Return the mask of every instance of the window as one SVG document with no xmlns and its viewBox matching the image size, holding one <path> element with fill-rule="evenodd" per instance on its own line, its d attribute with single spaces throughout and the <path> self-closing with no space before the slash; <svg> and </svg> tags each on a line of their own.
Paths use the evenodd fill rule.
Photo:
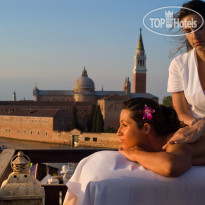
<svg viewBox="0 0 205 205">
<path fill-rule="evenodd" d="M 31 136 L 33 132 L 31 130 L 30 132 Z"/>
<path fill-rule="evenodd" d="M 37 134 L 40 135 L 40 131 L 37 131 Z"/>
<path fill-rule="evenodd" d="M 26 134 L 26 130 L 24 130 L 24 134 Z"/>
<path fill-rule="evenodd" d="M 90 137 L 85 137 L 85 141 L 89 141 L 90 139 Z"/>
<path fill-rule="evenodd" d="M 93 138 L 93 141 L 96 142 L 97 142 L 97 138 Z"/>
<path fill-rule="evenodd" d="M 18 133 L 20 133 L 20 130 L 17 130 Z"/>
<path fill-rule="evenodd" d="M 39 119 L 39 124 L 41 124 L 41 121 Z"/>
<path fill-rule="evenodd" d="M 45 133 L 45 136 L 49 135 L 48 134 L 47 130 Z"/>
</svg>

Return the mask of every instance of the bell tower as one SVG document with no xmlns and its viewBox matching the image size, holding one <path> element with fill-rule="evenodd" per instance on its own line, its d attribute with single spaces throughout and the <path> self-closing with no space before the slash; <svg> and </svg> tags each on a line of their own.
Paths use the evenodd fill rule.
<svg viewBox="0 0 205 205">
<path fill-rule="evenodd" d="M 131 95 L 130 94 L 131 84 L 129 80 L 129 78 L 128 76 L 125 80 L 124 84 L 123 85 L 123 89 L 127 96 Z"/>
<path fill-rule="evenodd" d="M 14 101 L 15 103 L 16 99 L 16 92 L 14 91 L 12 95 L 12 101 Z"/>
<path fill-rule="evenodd" d="M 146 65 L 146 56 L 142 39 L 141 28 L 140 29 L 140 34 L 137 46 L 136 52 L 134 56 L 134 60 L 133 77 L 133 93 L 146 93 L 146 70 L 147 72 Z"/>
<path fill-rule="evenodd" d="M 38 90 L 37 85 L 35 82 L 35 86 L 33 90 L 34 101 L 38 101 L 39 88 Z"/>
</svg>

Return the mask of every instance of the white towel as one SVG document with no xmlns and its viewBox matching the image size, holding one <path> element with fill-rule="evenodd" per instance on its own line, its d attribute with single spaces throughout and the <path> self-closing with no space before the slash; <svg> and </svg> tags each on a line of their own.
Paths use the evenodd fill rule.
<svg viewBox="0 0 205 205">
<path fill-rule="evenodd" d="M 101 151 L 93 154 L 82 160 L 78 165 L 75 172 L 67 184 L 68 188 L 64 203 L 74 196 L 77 198 L 78 202 L 71 204 L 86 205 L 161 205 L 200 205 L 205 204 L 205 167 L 201 166 L 193 167 L 183 175 L 177 178 L 170 178 L 161 176 L 150 171 L 135 163 L 128 160 L 122 155 L 116 151 Z"/>
</svg>

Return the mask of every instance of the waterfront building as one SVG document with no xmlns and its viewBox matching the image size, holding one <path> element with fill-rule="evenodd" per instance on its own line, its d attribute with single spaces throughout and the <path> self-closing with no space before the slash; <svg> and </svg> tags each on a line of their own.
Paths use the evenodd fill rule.
<svg viewBox="0 0 205 205">
<path fill-rule="evenodd" d="M 4 113 L 3 115 L 0 115 L 0 136 L 19 139 L 39 141 L 44 142 L 42 141 L 49 142 L 53 137 L 53 131 L 58 131 L 56 132 L 68 130 L 68 128 L 70 117 L 68 113 L 62 110 L 44 110 L 40 109 L 42 110 L 18 110 L 11 112 Z"/>
</svg>

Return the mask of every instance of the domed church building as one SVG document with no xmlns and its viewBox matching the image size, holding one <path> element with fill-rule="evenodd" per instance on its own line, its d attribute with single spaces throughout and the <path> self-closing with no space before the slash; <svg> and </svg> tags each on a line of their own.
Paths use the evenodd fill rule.
<svg viewBox="0 0 205 205">
<path fill-rule="evenodd" d="M 79 102 L 91 102 L 96 101 L 95 90 L 95 86 L 94 81 L 90 78 L 88 77 L 87 72 L 84 66 L 81 77 L 76 80 L 74 84 L 74 101 Z"/>
<path fill-rule="evenodd" d="M 134 94 L 130 92 L 131 86 L 130 87 L 131 84 L 129 80 L 129 77 L 126 78 L 124 84 L 122 85 L 123 89 L 123 91 L 104 91 L 103 89 L 100 91 L 95 91 L 95 85 L 94 81 L 90 78 L 89 79 L 87 71 L 84 66 L 82 73 L 80 77 L 75 80 L 74 85 L 74 89 L 72 90 L 42 90 L 38 89 L 36 84 L 33 90 L 34 101 L 43 102 L 41 101 L 54 102 L 89 102 L 93 104 L 97 103 L 99 99 L 113 95 L 125 96 L 130 97 Z M 155 97 L 147 93 L 143 93 L 145 94 L 141 94 L 141 95 L 149 97 Z"/>
</svg>

